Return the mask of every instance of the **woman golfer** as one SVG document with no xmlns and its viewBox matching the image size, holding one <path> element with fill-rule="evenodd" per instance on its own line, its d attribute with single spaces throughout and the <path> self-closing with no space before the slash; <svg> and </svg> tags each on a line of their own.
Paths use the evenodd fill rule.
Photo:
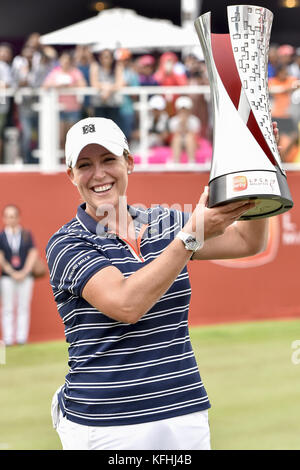
<svg viewBox="0 0 300 470">
<path fill-rule="evenodd" d="M 68 132 L 65 151 L 69 178 L 76 185 L 83 202 L 79 207 L 76 217 L 54 234 L 47 245 L 47 257 L 55 301 L 65 326 L 66 339 L 69 344 L 69 370 L 64 384 L 54 396 L 52 403 L 52 418 L 64 449 L 178 449 L 210 449 L 208 417 L 209 400 L 199 373 L 188 332 L 188 313 L 191 293 L 187 265 L 189 260 L 242 257 L 252 255 L 264 249 L 267 236 L 267 219 L 233 223 L 245 212 L 254 206 L 251 202 L 238 202 L 212 209 L 206 208 L 207 190 L 202 193 L 198 206 L 191 215 L 159 206 L 147 210 L 126 205 L 127 182 L 134 165 L 125 136 L 113 121 L 102 118 L 87 118 L 76 123 Z"/>
</svg>

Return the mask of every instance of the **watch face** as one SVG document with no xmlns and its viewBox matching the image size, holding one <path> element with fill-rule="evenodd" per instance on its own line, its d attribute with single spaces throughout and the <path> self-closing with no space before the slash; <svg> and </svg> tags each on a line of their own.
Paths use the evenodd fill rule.
<svg viewBox="0 0 300 470">
<path fill-rule="evenodd" d="M 194 251 L 198 249 L 199 245 L 197 241 L 192 241 L 194 242 L 190 242 L 188 245 L 190 249 Z"/>
<path fill-rule="evenodd" d="M 195 251 L 200 248 L 201 244 L 191 236 L 189 236 L 186 240 L 185 244 L 187 249 L 193 251 Z"/>
</svg>

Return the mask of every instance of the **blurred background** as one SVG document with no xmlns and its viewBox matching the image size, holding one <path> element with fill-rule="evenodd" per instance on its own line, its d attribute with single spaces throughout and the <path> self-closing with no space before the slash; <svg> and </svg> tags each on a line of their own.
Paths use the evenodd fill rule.
<svg viewBox="0 0 300 470">
<path fill-rule="evenodd" d="M 193 292 L 190 315 L 191 336 L 201 371 L 213 404 L 211 413 L 213 449 L 299 449 L 299 422 L 300 326 L 300 300 L 298 294 L 298 263 L 300 259 L 300 172 L 300 0 L 266 0 L 242 2 L 215 0 L 172 0 L 145 2 L 134 0 L 99 2 L 83 0 L 40 2 L 36 0 L 24 0 L 16 4 L 7 0 L 1 0 L 0 11 L 0 211 L 10 204 L 18 206 L 22 225 L 30 230 L 41 257 L 45 263 L 45 247 L 53 232 L 75 215 L 79 200 L 77 192 L 66 178 L 63 150 L 66 132 L 79 119 L 90 116 L 102 116 L 114 119 L 125 133 L 136 162 L 128 190 L 129 203 L 195 205 L 209 177 L 213 145 L 213 121 L 210 89 L 206 65 L 193 24 L 195 18 L 208 11 L 212 12 L 213 32 L 226 33 L 226 7 L 232 3 L 264 6 L 274 13 L 268 59 L 268 74 L 271 111 L 280 131 L 281 155 L 295 207 L 283 215 L 270 218 L 270 232 L 267 250 L 261 254 L 244 260 L 208 261 L 189 267 Z M 62 323 L 57 312 L 47 274 L 34 282 L 28 337 L 23 345 L 7 346 L 0 342 L 0 449 L 57 449 L 60 445 L 51 426 L 49 408 L 52 394 L 64 380 L 67 364 L 67 350 Z M 188 129 L 193 145 L 182 148 L 177 146 L 178 120 L 183 113 L 190 124 Z"/>
<path fill-rule="evenodd" d="M 202 169 L 209 168 L 212 151 L 212 121 L 209 84 L 204 58 L 193 24 L 194 19 L 206 11 L 212 11 L 212 31 L 227 32 L 226 8 L 230 1 L 182 0 L 159 2 L 118 1 L 100 2 L 77 0 L 63 5 L 55 0 L 44 5 L 34 0 L 20 1 L 17 7 L 6 0 L 1 1 L 0 36 L 0 162 L 8 170 L 29 165 L 38 165 L 37 170 L 58 170 L 63 161 L 63 146 L 66 132 L 76 119 L 93 115 L 111 116 L 118 122 L 127 137 L 136 162 L 144 170 L 155 164 L 192 163 L 202 165 Z M 270 9 L 274 15 L 270 44 L 268 73 L 272 115 L 279 123 L 281 134 L 282 160 L 291 168 L 299 165 L 299 114 L 300 92 L 298 87 L 300 72 L 299 0 L 261 0 L 260 5 Z M 189 97 L 188 114 L 195 116 L 191 132 L 195 141 L 193 148 L 181 153 L 176 147 L 173 117 L 181 113 L 182 104 L 176 105 L 176 99 L 182 95 Z M 165 170 L 164 165 L 160 165 L 158 170 Z M 161 98 L 149 100 L 157 95 Z"/>
</svg>

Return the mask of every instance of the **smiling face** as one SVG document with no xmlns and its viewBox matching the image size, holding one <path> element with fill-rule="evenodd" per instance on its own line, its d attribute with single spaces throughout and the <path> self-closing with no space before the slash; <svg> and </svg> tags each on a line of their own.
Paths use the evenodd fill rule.
<svg viewBox="0 0 300 470">
<path fill-rule="evenodd" d="M 110 207 L 114 209 L 117 215 L 119 212 L 119 202 L 121 197 L 125 196 L 128 182 L 128 171 L 132 171 L 133 167 L 133 158 L 129 155 L 127 160 L 124 156 L 119 157 L 111 153 L 105 148 L 97 144 L 90 144 L 83 148 L 80 153 L 75 167 L 67 170 L 68 174 L 72 181 L 77 187 L 82 198 L 86 203 L 86 212 L 97 221 L 100 220 L 101 207 Z"/>
</svg>

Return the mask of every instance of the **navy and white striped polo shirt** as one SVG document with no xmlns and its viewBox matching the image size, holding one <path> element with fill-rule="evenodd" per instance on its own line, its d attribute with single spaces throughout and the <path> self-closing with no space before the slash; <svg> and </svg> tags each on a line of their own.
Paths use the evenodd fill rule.
<svg viewBox="0 0 300 470">
<path fill-rule="evenodd" d="M 139 247 L 139 254 L 126 240 L 98 229 L 104 228 L 87 214 L 83 203 L 78 209 L 77 216 L 53 235 L 46 248 L 52 289 L 59 313 L 64 322 L 66 339 L 69 344 L 69 372 L 66 376 L 65 383 L 59 395 L 59 401 L 62 412 L 69 420 L 82 424 L 96 426 L 127 425 L 169 418 L 210 408 L 210 404 L 198 370 L 188 331 L 188 315 L 191 292 L 188 273 L 186 266 L 170 288 L 152 308 L 135 325 L 113 320 L 86 302 L 81 295 L 86 282 L 101 269 L 112 265 L 118 268 L 126 278 L 156 258 L 174 238 L 186 221 L 184 213 L 159 206 L 145 210 L 127 206 L 134 220 Z"/>
</svg>

